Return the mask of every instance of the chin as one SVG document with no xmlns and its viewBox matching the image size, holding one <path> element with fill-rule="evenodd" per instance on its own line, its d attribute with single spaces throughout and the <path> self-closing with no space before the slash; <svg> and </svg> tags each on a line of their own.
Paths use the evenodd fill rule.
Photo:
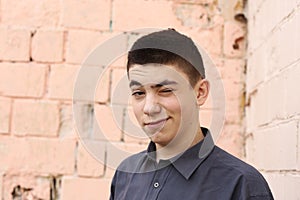
<svg viewBox="0 0 300 200">
<path fill-rule="evenodd" d="M 168 144 L 164 141 L 159 140 L 151 139 L 152 143 L 153 142 L 157 145 L 159 145 L 155 147 L 159 148 L 158 147 L 166 146 Z"/>
<path fill-rule="evenodd" d="M 166 146 L 170 141 L 157 135 L 153 135 L 155 136 L 150 137 L 151 141 L 155 143 L 156 144 L 160 145 L 161 146 Z M 159 134 L 161 133 L 157 133 L 155 134 Z"/>
</svg>

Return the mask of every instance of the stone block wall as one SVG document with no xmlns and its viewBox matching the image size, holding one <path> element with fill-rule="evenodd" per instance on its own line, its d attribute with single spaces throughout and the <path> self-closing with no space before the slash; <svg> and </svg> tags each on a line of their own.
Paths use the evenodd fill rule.
<svg viewBox="0 0 300 200">
<path fill-rule="evenodd" d="M 95 0 L 88 1 L 55 0 L 24 0 L 0 0 L 0 200 L 18 199 L 21 195 L 26 199 L 61 200 L 108 199 L 110 181 L 115 169 L 106 165 L 115 156 L 112 147 L 107 145 L 107 140 L 116 147 L 131 152 L 137 152 L 145 148 L 147 143 L 124 133 L 122 128 L 127 128 L 128 122 L 133 120 L 132 115 L 120 107 L 113 112 L 110 105 L 114 88 L 125 75 L 125 60 L 123 56 L 112 64 L 105 73 L 96 92 L 96 101 L 94 107 L 82 106 L 80 110 L 81 124 L 74 124 L 72 102 L 74 85 L 82 63 L 92 50 L 110 38 L 120 34 L 124 35 L 124 40 L 120 42 L 120 47 L 125 49 L 141 34 L 130 34 L 131 30 L 145 28 L 167 28 L 172 27 L 190 36 L 202 47 L 206 50 L 216 65 L 222 79 L 226 97 L 225 123 L 218 144 L 240 158 L 244 158 L 244 116 L 245 70 L 246 26 L 243 12 L 244 6 L 242 0 L 221 1 L 209 0 Z M 97 148 L 97 156 L 104 159 L 97 160 L 94 155 L 89 154 L 88 150 L 77 133 L 76 125 L 96 135 L 98 131 L 92 128 L 96 119 L 105 133 L 105 138 L 100 136 L 90 143 Z M 209 126 L 212 107 L 204 105 L 201 116 L 203 124 Z M 282 123 L 292 129 L 298 129 L 297 113 L 288 123 Z M 289 67 L 285 70 L 286 76 L 290 74 L 296 79 L 296 67 Z M 280 172 L 271 177 L 285 179 Z M 292 91 L 286 91 L 287 97 L 291 97 Z M 115 125 L 116 120 L 121 121 L 121 125 Z M 298 165 L 293 160 L 289 160 L 294 166 Z M 296 106 L 297 100 L 292 100 Z M 292 106 L 289 111 L 293 113 Z"/>
<path fill-rule="evenodd" d="M 300 199 L 300 194 L 298 189 L 300 186 L 300 153 L 299 143 L 300 141 L 299 127 L 300 119 L 300 97 L 299 93 L 300 75 L 300 1 L 256 0 L 248 3 L 248 45 L 246 91 L 247 106 L 246 113 L 246 157 L 248 161 L 256 166 L 262 171 L 269 182 L 272 190 L 276 199 Z"/>
</svg>

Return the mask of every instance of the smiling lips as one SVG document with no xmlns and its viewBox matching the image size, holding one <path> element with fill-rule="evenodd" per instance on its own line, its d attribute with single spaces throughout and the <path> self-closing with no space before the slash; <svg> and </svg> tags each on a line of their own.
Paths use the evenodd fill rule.
<svg viewBox="0 0 300 200">
<path fill-rule="evenodd" d="M 145 126 L 150 129 L 155 130 L 163 128 L 164 125 L 169 118 L 164 118 L 166 119 L 163 119 L 151 122 L 144 123 L 144 127 Z"/>
</svg>

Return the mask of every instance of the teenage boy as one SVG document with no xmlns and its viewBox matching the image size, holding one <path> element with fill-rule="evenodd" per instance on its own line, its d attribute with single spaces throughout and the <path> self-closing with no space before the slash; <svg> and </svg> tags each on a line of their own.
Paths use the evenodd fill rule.
<svg viewBox="0 0 300 200">
<path fill-rule="evenodd" d="M 153 199 L 164 200 L 196 200 L 200 199 L 211 200 L 263 200 L 274 199 L 265 179 L 256 169 L 214 145 L 210 131 L 200 126 L 199 117 L 199 107 L 205 103 L 209 93 L 209 83 L 205 77 L 205 71 L 201 55 L 191 39 L 173 29 L 169 29 L 146 35 L 136 41 L 128 54 L 127 70 L 132 97 L 132 105 L 134 113 L 141 127 L 151 140 L 147 149 L 124 160 L 117 169 L 111 185 L 111 200 L 149 200 Z"/>
</svg>

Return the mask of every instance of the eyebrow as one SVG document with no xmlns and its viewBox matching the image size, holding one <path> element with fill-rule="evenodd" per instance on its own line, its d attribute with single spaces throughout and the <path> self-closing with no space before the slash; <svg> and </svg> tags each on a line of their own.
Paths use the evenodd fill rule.
<svg viewBox="0 0 300 200">
<path fill-rule="evenodd" d="M 143 85 L 139 82 L 134 80 L 131 80 L 129 86 L 129 87 L 136 86 L 140 86 Z"/>
<path fill-rule="evenodd" d="M 154 88 L 161 87 L 167 85 L 174 85 L 179 84 L 175 81 L 165 80 L 153 86 Z M 140 82 L 133 80 L 131 81 L 130 82 L 129 87 L 136 86 L 142 86 L 142 84 Z"/>
</svg>

